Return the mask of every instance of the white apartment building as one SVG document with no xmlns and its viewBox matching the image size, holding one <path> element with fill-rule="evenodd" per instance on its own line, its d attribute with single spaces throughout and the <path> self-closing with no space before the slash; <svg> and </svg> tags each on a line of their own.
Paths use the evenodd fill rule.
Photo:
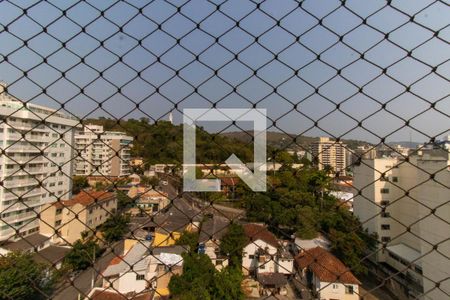
<svg viewBox="0 0 450 300">
<path fill-rule="evenodd" d="M 319 140 L 311 144 L 311 150 L 313 158 L 317 160 L 319 170 L 323 170 L 327 166 L 331 166 L 334 172 L 340 172 L 340 175 L 346 175 L 347 159 L 347 152 L 346 145 L 341 142 L 334 141 L 327 137 L 320 137 Z"/>
<path fill-rule="evenodd" d="M 409 162 L 396 158 L 382 158 L 370 160 L 363 160 L 360 166 L 355 168 L 354 179 L 354 185 L 357 190 L 361 190 L 362 194 L 356 196 L 354 202 L 354 212 L 370 233 L 377 232 L 380 241 L 385 243 L 387 249 L 377 252 L 376 261 L 385 264 L 402 275 L 398 281 L 402 288 L 408 290 L 407 294 L 418 296 L 423 299 L 446 299 L 450 293 L 450 283 L 448 279 L 450 275 L 450 242 L 449 238 L 450 228 L 450 156 L 448 150 L 438 149 L 426 149 L 409 158 Z M 435 287 L 439 282 L 439 288 Z M 436 245 L 437 249 L 432 248 Z"/>
<path fill-rule="evenodd" d="M 81 156 L 77 156 L 75 175 L 94 176 L 108 176 L 119 177 L 126 176 L 131 174 L 130 161 L 130 150 L 133 138 L 122 132 L 104 131 L 103 126 L 97 125 L 86 125 L 83 129 L 76 133 L 75 140 L 77 150 Z"/>
<path fill-rule="evenodd" d="M 74 137 L 74 127 L 79 123 L 75 117 L 41 106 L 23 102 L 4 92 L 3 83 L 0 87 L 0 145 L 2 152 L 0 159 L 0 213 L 1 217 L 0 226 L 0 240 L 14 240 L 35 233 L 39 231 L 39 219 L 37 218 L 41 205 L 56 201 L 58 197 L 65 198 L 71 198 L 72 159 L 74 155 L 72 148 Z"/>
</svg>

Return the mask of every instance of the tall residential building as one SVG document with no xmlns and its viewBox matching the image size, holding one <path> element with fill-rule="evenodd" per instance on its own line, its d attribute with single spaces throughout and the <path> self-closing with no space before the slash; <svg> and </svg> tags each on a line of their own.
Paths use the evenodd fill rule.
<svg viewBox="0 0 450 300">
<path fill-rule="evenodd" d="M 122 132 L 104 131 L 103 126 L 97 125 L 86 125 L 83 129 L 76 133 L 75 140 L 77 150 L 80 154 L 76 160 L 76 175 L 93 176 L 106 176 L 119 177 L 126 176 L 131 174 L 130 161 L 130 149 L 132 144 L 133 138 Z"/>
<path fill-rule="evenodd" d="M 407 295 L 417 296 L 422 299 L 446 299 L 450 292 L 450 263 L 449 259 L 450 251 L 450 241 L 447 236 L 450 231 L 450 200 L 449 196 L 450 182 L 450 155 L 448 149 L 427 149 L 409 157 L 408 161 L 398 158 L 389 157 L 370 160 L 363 160 L 359 167 L 355 168 L 354 177 L 354 185 L 356 189 L 361 191 L 361 195 L 357 195 L 354 200 L 354 212 L 368 231 L 377 233 L 380 241 L 386 245 L 385 250 L 381 247 L 374 258 L 391 277 L 389 286 L 398 292 L 407 291 Z"/>
<path fill-rule="evenodd" d="M 347 155 L 346 145 L 341 142 L 333 141 L 327 137 L 320 137 L 318 141 L 314 142 L 311 146 L 311 150 L 313 158 L 317 160 L 319 170 L 323 170 L 325 166 L 331 166 L 334 172 L 338 172 L 342 175 L 345 175 L 346 171 L 347 161 L 346 157 Z"/>
<path fill-rule="evenodd" d="M 78 124 L 78 120 L 74 117 L 46 107 L 23 102 L 4 92 L 2 84 L 0 92 L 0 145 L 2 152 L 0 159 L 0 212 L 1 216 L 0 227 L 0 240 L 14 240 L 22 236 L 27 236 L 39 231 L 39 218 L 36 218 L 42 204 L 54 202 L 59 198 L 66 198 L 71 197 L 72 162 L 74 155 L 72 148 L 74 140 L 74 127 Z"/>
</svg>

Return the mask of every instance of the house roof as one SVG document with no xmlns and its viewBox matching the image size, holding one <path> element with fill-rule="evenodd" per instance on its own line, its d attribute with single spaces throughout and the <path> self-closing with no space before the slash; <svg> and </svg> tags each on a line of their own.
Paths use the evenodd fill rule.
<svg viewBox="0 0 450 300">
<path fill-rule="evenodd" d="M 269 231 L 265 226 L 251 223 L 243 225 L 245 234 L 249 242 L 249 243 L 255 241 L 259 239 L 264 241 L 269 244 L 277 248 L 280 246 L 277 239 L 274 234 Z"/>
<path fill-rule="evenodd" d="M 87 298 L 87 299 L 94 300 L 123 300 L 127 299 L 140 300 L 149 300 L 153 299 L 153 296 L 154 292 L 150 291 L 146 291 L 138 293 L 130 293 L 124 294 L 120 293 L 115 290 L 102 288 L 94 288 L 90 293 L 90 294 Z"/>
<path fill-rule="evenodd" d="M 23 237 L 19 240 L 14 242 L 7 242 L 1 245 L 2 248 L 12 251 L 19 250 L 24 251 L 29 250 L 44 243 L 45 242 L 51 238 L 38 233 L 36 233 L 25 237 Z"/>
<path fill-rule="evenodd" d="M 279 287 L 283 286 L 287 284 L 287 279 L 284 274 L 280 273 L 258 273 L 257 278 L 258 282 L 262 284 L 264 286 L 272 286 Z"/>
<path fill-rule="evenodd" d="M 168 246 L 156 247 L 151 250 L 150 253 L 154 255 L 160 255 L 161 253 L 165 253 L 181 255 L 183 253 L 187 251 L 188 246 L 176 245 L 172 246 Z"/>
<path fill-rule="evenodd" d="M 408 246 L 408 245 L 402 243 L 395 245 L 386 247 L 387 250 L 392 253 L 400 257 L 405 260 L 409 263 L 413 263 L 419 265 L 420 267 L 421 263 L 421 260 L 420 262 L 421 255 L 420 251 L 417 250 Z"/>
<path fill-rule="evenodd" d="M 220 240 L 225 234 L 228 230 L 228 225 L 230 224 L 230 220 L 227 218 L 222 217 L 218 216 L 213 216 L 213 217 L 209 219 L 202 223 L 201 229 L 200 231 L 199 242 L 202 243 L 206 242 L 211 239 Z"/>
<path fill-rule="evenodd" d="M 111 261 L 109 265 L 104 271 L 102 275 L 108 277 L 125 273 L 131 270 L 131 266 L 135 270 L 139 270 L 144 269 L 148 264 L 148 260 L 144 257 L 145 253 L 149 250 L 151 243 L 150 241 L 140 241 L 135 244 L 127 253 L 124 257 L 122 257 L 119 263 L 116 257 Z"/>
<path fill-rule="evenodd" d="M 83 206 L 88 206 L 97 202 L 99 203 L 113 199 L 115 197 L 114 193 L 109 192 L 105 191 L 81 191 L 81 192 L 73 197 L 69 200 L 64 200 L 59 202 L 55 202 L 55 207 L 60 208 L 72 206 L 76 204 L 80 204 Z"/>
<path fill-rule="evenodd" d="M 55 246 L 50 246 L 38 252 L 33 254 L 33 259 L 37 262 L 55 264 L 60 262 L 70 250 L 71 248 L 67 247 Z"/>
<path fill-rule="evenodd" d="M 328 251 L 320 247 L 316 247 L 305 251 L 299 254 L 295 259 L 298 266 L 303 269 L 306 268 L 310 269 L 319 280 L 323 282 L 339 282 L 345 284 L 360 284 L 360 282 L 344 264 L 336 257 Z"/>
</svg>

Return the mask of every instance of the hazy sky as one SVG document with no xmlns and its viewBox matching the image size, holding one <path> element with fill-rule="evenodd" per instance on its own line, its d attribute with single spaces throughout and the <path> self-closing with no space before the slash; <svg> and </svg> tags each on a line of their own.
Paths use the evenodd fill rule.
<svg viewBox="0 0 450 300">
<path fill-rule="evenodd" d="M 340 1 L 323 0 L 298 1 L 282 0 L 252 1 L 237 0 L 223 1 L 121 1 L 117 2 L 93 0 L 84 2 L 55 0 L 46 2 L 17 0 L 8 2 L 0 0 L 0 79 L 10 84 L 9 92 L 21 99 L 57 108 L 64 102 L 67 110 L 80 117 L 107 116 L 117 118 L 139 118 L 145 116 L 155 119 L 167 118 L 167 114 L 178 104 L 174 114 L 175 122 L 181 122 L 180 110 L 184 108 L 207 108 L 217 103 L 216 107 L 237 108 L 257 106 L 268 110 L 270 130 L 278 128 L 291 133 L 310 135 L 330 135 L 379 142 L 377 135 L 391 140 L 428 140 L 430 136 L 449 134 L 450 116 L 450 25 L 450 1 L 394 0 L 386 7 L 386 1 L 362 0 L 346 1 L 344 7 Z M 221 125 L 209 126 L 210 130 L 220 130 Z"/>
</svg>

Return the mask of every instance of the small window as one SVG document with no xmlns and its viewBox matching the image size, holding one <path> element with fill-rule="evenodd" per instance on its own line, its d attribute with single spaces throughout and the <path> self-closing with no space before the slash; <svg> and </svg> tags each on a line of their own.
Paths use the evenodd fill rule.
<svg viewBox="0 0 450 300">
<path fill-rule="evenodd" d="M 384 200 L 380 202 L 381 206 L 385 206 L 389 205 L 390 202 L 388 200 Z"/>
<path fill-rule="evenodd" d="M 354 287 L 351 285 L 346 285 L 345 288 L 345 293 L 348 294 L 354 294 Z"/>
<path fill-rule="evenodd" d="M 56 208 L 56 214 L 58 215 L 62 213 L 62 208 L 58 208 L 57 210 Z"/>
<path fill-rule="evenodd" d="M 389 230 L 390 229 L 390 225 L 388 224 L 381 224 L 381 229 L 384 230 Z"/>
<path fill-rule="evenodd" d="M 338 289 L 338 285 L 337 284 L 333 284 L 332 287 L 334 289 Z"/>
<path fill-rule="evenodd" d="M 380 192 L 383 194 L 389 194 L 389 189 L 387 188 L 381 188 Z"/>
<path fill-rule="evenodd" d="M 249 259 L 254 259 L 254 255 L 249 255 Z"/>
<path fill-rule="evenodd" d="M 398 182 L 398 177 L 392 177 L 392 182 Z"/>
<path fill-rule="evenodd" d="M 382 238 L 381 236 L 381 241 L 384 243 L 390 242 L 391 240 L 391 238 L 387 236 L 383 236 Z"/>
<path fill-rule="evenodd" d="M 145 274 L 137 274 L 136 276 L 136 280 L 145 280 Z"/>
<path fill-rule="evenodd" d="M 389 218 L 390 217 L 390 213 L 388 212 L 382 212 L 381 215 L 381 217 L 385 218 Z"/>
<path fill-rule="evenodd" d="M 60 220 L 59 220 L 55 222 L 55 227 L 57 227 L 61 225 L 62 221 Z"/>
</svg>

